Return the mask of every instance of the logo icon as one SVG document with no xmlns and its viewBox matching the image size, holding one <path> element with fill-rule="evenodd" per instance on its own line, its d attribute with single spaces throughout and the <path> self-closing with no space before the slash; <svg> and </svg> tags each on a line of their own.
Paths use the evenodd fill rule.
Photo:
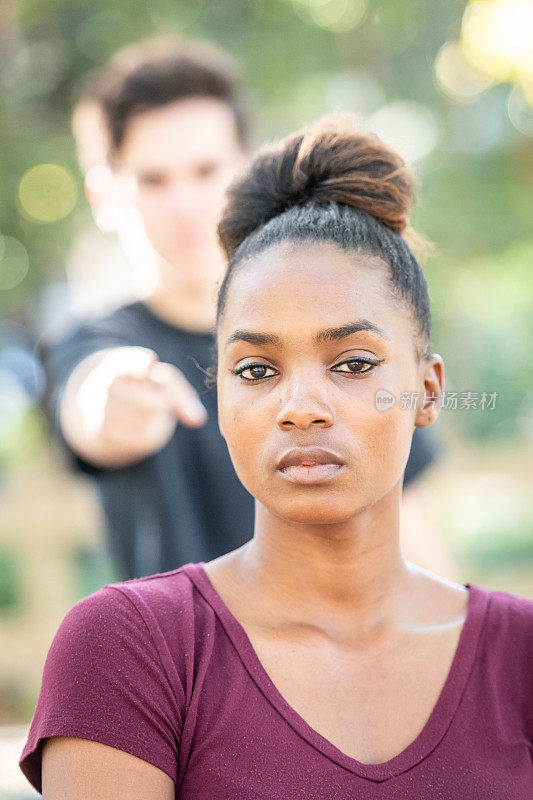
<svg viewBox="0 0 533 800">
<path fill-rule="evenodd" d="M 376 392 L 375 400 L 375 404 L 378 411 L 385 411 L 389 409 L 394 407 L 396 399 L 394 394 L 385 389 L 381 389 Z"/>
</svg>

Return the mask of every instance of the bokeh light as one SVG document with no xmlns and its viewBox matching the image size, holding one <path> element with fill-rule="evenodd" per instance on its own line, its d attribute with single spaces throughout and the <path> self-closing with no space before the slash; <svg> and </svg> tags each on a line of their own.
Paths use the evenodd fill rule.
<svg viewBox="0 0 533 800">
<path fill-rule="evenodd" d="M 386 99 L 384 89 L 374 74 L 368 70 L 360 69 L 352 69 L 337 72 L 329 81 L 326 91 L 326 101 L 328 110 L 333 112 L 347 109 L 363 116 L 372 113 L 385 104 Z"/>
<path fill-rule="evenodd" d="M 510 121 L 518 131 L 525 135 L 533 137 L 533 102 L 529 101 L 520 86 L 515 86 L 509 95 L 507 108 Z"/>
<path fill-rule="evenodd" d="M 297 14 L 306 21 L 312 23 L 321 28 L 338 33 L 352 30 L 361 23 L 367 8 L 366 0 L 293 0 L 293 6 Z"/>
<path fill-rule="evenodd" d="M 439 137 L 439 127 L 433 113 L 425 106 L 413 101 L 395 101 L 384 106 L 365 120 L 365 126 L 376 133 L 391 146 L 398 151 L 407 162 L 413 162 L 426 156 L 435 146 Z"/>
<path fill-rule="evenodd" d="M 447 115 L 446 132 L 442 145 L 446 150 L 460 152 L 477 157 L 485 153 L 498 150 L 508 138 L 510 131 L 506 116 L 507 100 L 505 89 L 499 87 L 482 95 L 475 103 L 468 104 L 462 103 L 453 107 Z"/>
<path fill-rule="evenodd" d="M 461 36 L 463 47 L 472 63 L 497 80 L 519 80 L 533 74 L 533 0 L 476 0 L 468 5 L 464 12 Z"/>
<path fill-rule="evenodd" d="M 62 219 L 68 215 L 76 205 L 78 194 L 76 183 L 68 170 L 56 164 L 40 164 L 30 169 L 25 173 L 20 181 L 18 195 L 21 208 L 32 220 L 44 223 L 51 223 Z"/>
<path fill-rule="evenodd" d="M 6 236 L 0 236 L 0 290 L 9 290 L 14 288 L 20 284 L 28 272 L 29 266 L 29 259 L 27 251 L 23 244 L 14 237 Z"/>
<path fill-rule="evenodd" d="M 473 0 L 466 7 L 463 15 L 460 40 L 446 43 L 438 53 L 434 67 L 437 85 L 449 99 L 459 102 L 469 102 L 478 99 L 488 88 L 496 83 L 510 82 L 514 85 L 508 100 L 508 116 L 515 128 L 525 135 L 532 135 L 531 113 L 533 108 L 533 0 Z"/>
<path fill-rule="evenodd" d="M 492 78 L 469 61 L 460 43 L 455 41 L 446 43 L 438 53 L 435 63 L 435 73 L 438 85 L 450 99 L 460 102 L 470 102 L 476 99 L 493 84 Z"/>
</svg>

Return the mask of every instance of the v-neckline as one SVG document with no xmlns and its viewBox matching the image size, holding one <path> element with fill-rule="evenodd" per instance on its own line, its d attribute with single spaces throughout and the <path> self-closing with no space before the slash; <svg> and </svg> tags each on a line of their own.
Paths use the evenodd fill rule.
<svg viewBox="0 0 533 800">
<path fill-rule="evenodd" d="M 363 763 L 343 752 L 311 726 L 284 698 L 266 671 L 244 628 L 226 605 L 210 580 L 202 562 L 184 564 L 180 569 L 184 571 L 217 615 L 234 646 L 244 666 L 264 696 L 294 730 L 314 748 L 349 771 L 371 781 L 382 782 L 409 770 L 429 755 L 443 738 L 450 725 L 457 710 L 472 668 L 490 594 L 488 590 L 469 583 L 463 584 L 469 593 L 466 615 L 452 662 L 443 687 L 428 719 L 417 737 L 397 755 L 384 762 L 373 764 Z"/>
</svg>

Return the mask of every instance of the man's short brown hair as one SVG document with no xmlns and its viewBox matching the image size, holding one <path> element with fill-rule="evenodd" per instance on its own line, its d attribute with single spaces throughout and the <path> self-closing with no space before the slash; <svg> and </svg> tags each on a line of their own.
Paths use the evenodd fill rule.
<svg viewBox="0 0 533 800">
<path fill-rule="evenodd" d="M 240 86 L 240 72 L 236 61 L 228 54 L 208 42 L 201 40 L 189 40 L 182 43 L 178 40 L 158 38 L 139 42 L 119 50 L 107 65 L 88 86 L 86 95 L 100 104 L 108 130 L 111 155 L 119 151 L 129 123 L 136 114 L 172 103 L 186 98 L 199 96 L 218 99 L 228 104 L 235 118 L 237 136 L 242 145 L 246 145 L 249 135 L 247 114 Z"/>
</svg>

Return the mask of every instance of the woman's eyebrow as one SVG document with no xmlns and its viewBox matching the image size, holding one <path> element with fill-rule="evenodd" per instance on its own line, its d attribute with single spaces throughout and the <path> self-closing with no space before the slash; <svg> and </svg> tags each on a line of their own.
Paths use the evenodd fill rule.
<svg viewBox="0 0 533 800">
<path fill-rule="evenodd" d="M 327 342 L 339 340 L 361 331 L 368 331 L 385 340 L 389 340 L 389 338 L 381 328 L 368 320 L 364 319 L 360 319 L 355 322 L 347 323 L 343 325 L 324 329 L 316 332 L 313 338 L 314 343 L 318 345 Z M 229 346 L 232 342 L 243 341 L 253 345 L 271 345 L 281 347 L 283 342 L 278 335 L 270 333 L 265 333 L 242 329 L 236 329 L 228 338 L 225 347 Z"/>
<path fill-rule="evenodd" d="M 341 326 L 323 329 L 315 334 L 314 341 L 317 345 L 326 342 L 340 340 L 352 334 L 362 331 L 368 331 L 380 338 L 387 340 L 390 339 L 380 327 L 366 319 L 361 319 Z"/>
</svg>

